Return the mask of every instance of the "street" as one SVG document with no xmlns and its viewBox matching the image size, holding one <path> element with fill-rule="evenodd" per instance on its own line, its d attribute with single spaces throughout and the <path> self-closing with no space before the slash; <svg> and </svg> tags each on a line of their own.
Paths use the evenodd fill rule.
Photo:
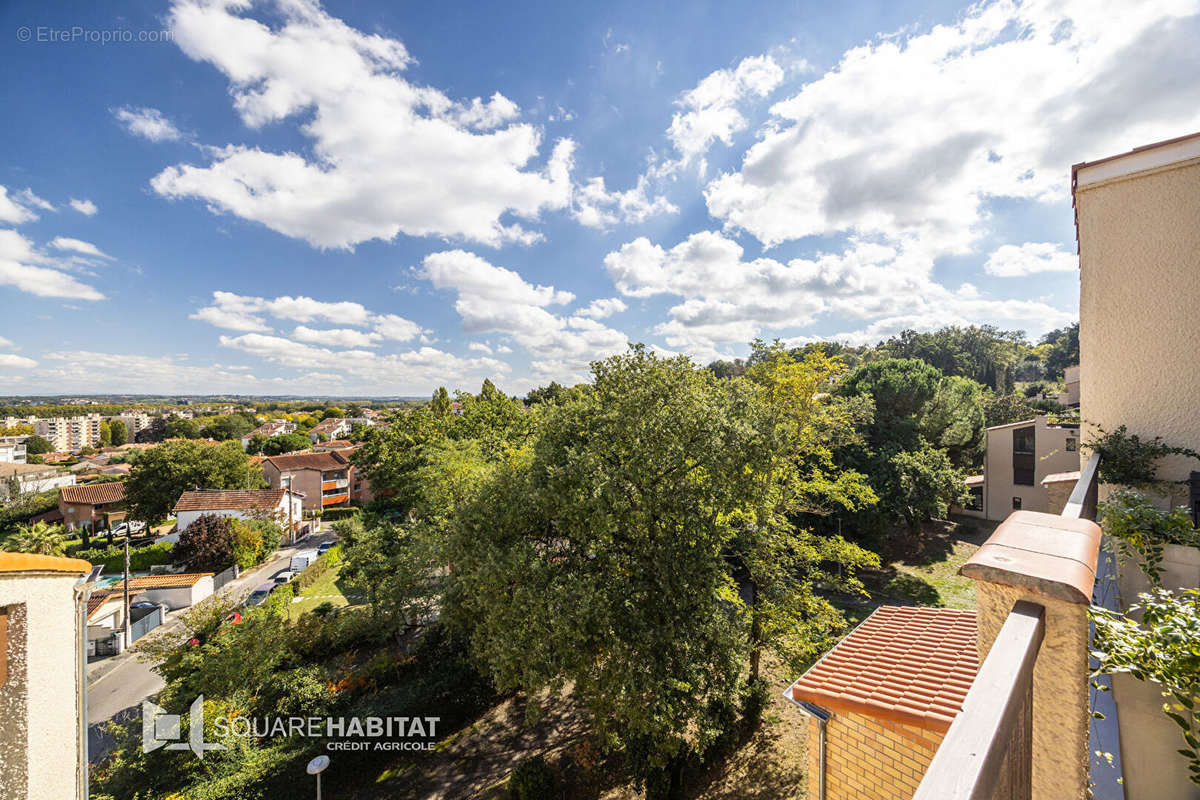
<svg viewBox="0 0 1200 800">
<path fill-rule="evenodd" d="M 95 763 L 106 755 L 112 746 L 111 738 L 102 731 L 102 725 L 111 720 L 122 721 L 139 717 L 141 702 L 158 693 L 164 686 L 164 682 L 149 666 L 136 659 L 136 642 L 133 648 L 115 656 L 88 664 L 88 750 L 90 763 Z M 318 544 L 335 538 L 332 534 L 317 532 L 306 537 L 295 545 L 276 551 L 276 557 L 260 566 L 245 573 L 222 588 L 218 594 L 242 598 L 255 588 L 289 566 L 292 555 L 303 549 L 315 548 Z M 187 610 L 170 612 L 160 631 L 180 626 L 179 616 Z"/>
</svg>

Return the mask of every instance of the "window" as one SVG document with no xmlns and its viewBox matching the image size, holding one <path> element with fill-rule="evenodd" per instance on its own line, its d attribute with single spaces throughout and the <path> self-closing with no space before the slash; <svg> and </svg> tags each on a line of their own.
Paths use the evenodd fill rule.
<svg viewBox="0 0 1200 800">
<path fill-rule="evenodd" d="M 970 498 L 966 506 L 966 510 L 979 511 L 983 511 L 983 488 L 979 486 L 969 488 L 970 494 Z"/>
<path fill-rule="evenodd" d="M 1013 510 L 1021 510 L 1022 506 L 1022 501 L 1021 497 L 1014 496 L 1012 499 L 1012 506 Z"/>
<path fill-rule="evenodd" d="M 1013 483 L 1017 485 L 1033 486 L 1035 478 L 1035 426 L 1030 426 L 1013 430 Z"/>
<path fill-rule="evenodd" d="M 1073 452 L 1077 451 L 1077 439 L 1073 437 L 1067 437 L 1065 443 L 1065 450 L 1068 452 Z"/>
</svg>

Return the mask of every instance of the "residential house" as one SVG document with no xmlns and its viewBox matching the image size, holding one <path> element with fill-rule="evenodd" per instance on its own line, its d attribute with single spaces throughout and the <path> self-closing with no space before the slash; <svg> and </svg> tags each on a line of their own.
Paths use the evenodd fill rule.
<svg viewBox="0 0 1200 800">
<path fill-rule="evenodd" d="M 1073 408 L 1078 408 L 1080 404 L 1080 365 L 1074 365 L 1066 368 L 1064 372 L 1064 379 L 1065 391 L 1059 394 L 1057 400 L 1062 405 Z"/>
<path fill-rule="evenodd" d="M 295 423 L 285 420 L 273 420 L 265 423 L 241 438 L 241 442 L 243 449 L 249 446 L 250 441 L 256 436 L 260 436 L 264 438 L 270 438 L 274 436 L 288 434 L 295 432 L 296 427 Z"/>
<path fill-rule="evenodd" d="M 352 442 L 342 439 L 335 439 L 325 442 L 317 442 L 313 444 L 312 449 L 314 452 L 335 451 L 346 451 L 355 449 L 356 445 Z"/>
<path fill-rule="evenodd" d="M 53 465 L 43 464 L 0 463 L 0 499 L 8 498 L 14 494 L 23 494 L 44 492 L 56 488 L 74 485 L 76 481 L 76 476 Z"/>
<path fill-rule="evenodd" d="M 354 469 L 347 457 L 340 452 L 308 452 L 269 457 L 263 461 L 264 476 L 271 487 L 276 489 L 289 488 L 303 493 L 303 508 L 310 511 L 350 504 Z"/>
<path fill-rule="evenodd" d="M 1200 450 L 1200 376 L 1196 355 L 1200 350 L 1200 224 L 1200 137 L 1199 133 L 1146 146 L 1109 158 L 1075 165 L 1071 171 L 1080 259 L 1080 398 L 1085 437 L 1101 429 L 1110 433 L 1125 425 L 1129 433 L 1148 439 L 1158 436 L 1171 445 Z M 1120 726 L 1119 753 L 1127 800 L 1179 800 L 1197 797 L 1197 787 L 1188 779 L 1187 762 L 1176 751 L 1183 746 L 1179 730 L 1162 712 L 1158 686 L 1118 674 L 1111 685 Z M 1195 521 L 1200 521 L 1200 482 L 1187 483 L 1200 466 L 1185 456 L 1170 456 L 1157 462 L 1159 479 L 1178 482 L 1161 505 L 1190 505 Z M 1167 589 L 1200 587 L 1200 551 L 1170 544 L 1164 550 L 1162 582 Z M 1119 598 L 1128 607 L 1149 584 L 1134 562 L 1120 565 Z M 1111 487 L 1100 487 L 1101 500 Z"/>
<path fill-rule="evenodd" d="M 85 638 L 87 596 L 91 585 L 85 582 L 93 566 L 84 560 L 27 554 L 0 552 L 0 721 L 0 791 L 4 796 L 34 800 L 87 800 L 87 730 Z"/>
<path fill-rule="evenodd" d="M 190 607 L 212 595 L 214 591 L 213 573 L 203 572 L 199 573 L 182 573 L 158 575 L 134 576 L 129 577 L 129 593 L 131 603 L 144 601 L 166 606 L 170 610 Z M 107 587 L 108 592 L 123 596 L 125 584 L 123 579 Z"/>
<path fill-rule="evenodd" d="M 197 490 L 184 492 L 174 507 L 178 531 L 183 531 L 200 516 L 215 515 L 237 519 L 270 519 L 280 525 L 289 539 L 293 539 L 302 526 L 303 508 L 303 494 L 283 487 L 260 490 Z"/>
<path fill-rule="evenodd" d="M 1047 415 L 1040 415 L 1034 419 L 988 428 L 986 435 L 986 450 L 982 484 L 967 482 L 973 493 L 980 487 L 984 519 L 999 521 L 1005 519 L 1013 510 L 1050 511 L 1048 488 L 1041 483 L 1049 475 L 1079 469 L 1079 425 L 1052 423 Z"/>
<path fill-rule="evenodd" d="M 951 723 L 957 716 L 978 669 L 976 612 L 953 609 L 881 606 L 787 689 L 786 697 L 803 708 L 809 718 L 808 747 L 809 799 L 852 800 L 862 797 L 911 798 Z"/>
<path fill-rule="evenodd" d="M 0 463 L 27 463 L 27 453 L 25 441 L 27 437 L 23 436 L 6 436 L 0 438 Z"/>
<path fill-rule="evenodd" d="M 69 486 L 60 490 L 58 506 L 68 530 L 74 531 L 78 528 L 84 528 L 90 531 L 100 531 L 109 529 L 126 518 L 125 489 L 125 482 L 109 482 Z"/>
<path fill-rule="evenodd" d="M 348 434 L 351 426 L 348 420 L 340 418 L 328 418 L 320 422 L 309 431 L 308 435 L 313 444 L 321 441 L 323 436 L 326 440 L 333 440 Z"/>
</svg>

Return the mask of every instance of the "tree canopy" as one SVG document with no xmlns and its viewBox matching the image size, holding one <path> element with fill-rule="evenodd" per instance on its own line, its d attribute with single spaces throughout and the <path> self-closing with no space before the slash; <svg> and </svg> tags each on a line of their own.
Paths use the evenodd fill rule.
<svg viewBox="0 0 1200 800">
<path fill-rule="evenodd" d="M 133 467 L 126 481 L 126 497 L 134 520 L 157 521 L 167 517 L 184 491 L 195 489 L 253 489 L 265 485 L 261 472 L 250 465 L 250 460 L 237 441 L 213 444 L 187 440 L 174 440 L 146 449 Z"/>
</svg>

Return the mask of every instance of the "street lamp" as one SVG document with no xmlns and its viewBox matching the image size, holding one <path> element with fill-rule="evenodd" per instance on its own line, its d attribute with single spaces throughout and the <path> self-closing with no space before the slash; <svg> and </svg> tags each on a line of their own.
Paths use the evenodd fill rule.
<svg viewBox="0 0 1200 800">
<path fill-rule="evenodd" d="M 327 755 L 319 755 L 311 760 L 307 766 L 307 770 L 308 774 L 315 775 L 317 784 L 317 792 L 316 796 L 317 800 L 321 800 L 321 779 L 320 774 L 328 767 L 330 760 Z"/>
</svg>

